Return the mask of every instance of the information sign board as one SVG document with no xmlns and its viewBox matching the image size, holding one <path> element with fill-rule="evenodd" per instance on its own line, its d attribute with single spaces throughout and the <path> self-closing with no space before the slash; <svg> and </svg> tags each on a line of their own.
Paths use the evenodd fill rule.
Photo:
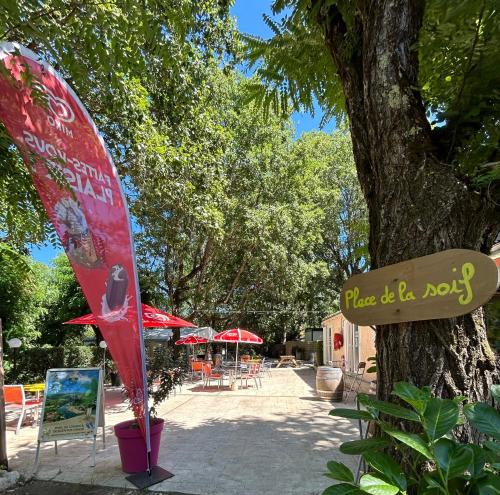
<svg viewBox="0 0 500 495">
<path fill-rule="evenodd" d="M 86 439 L 94 439 L 94 464 L 95 462 L 95 444 L 98 427 L 104 427 L 103 398 L 103 380 L 101 368 L 68 368 L 66 369 L 51 369 L 47 371 L 42 412 L 40 421 L 36 465 L 38 461 L 40 442 L 55 441 L 57 450 L 57 440 Z"/>
</svg>

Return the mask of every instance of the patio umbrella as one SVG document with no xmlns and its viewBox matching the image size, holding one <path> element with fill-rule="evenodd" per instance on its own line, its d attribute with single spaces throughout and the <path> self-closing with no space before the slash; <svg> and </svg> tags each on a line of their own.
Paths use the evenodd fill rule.
<svg viewBox="0 0 500 495">
<path fill-rule="evenodd" d="M 194 357 L 194 345 L 199 344 L 205 344 L 209 342 L 209 340 L 205 337 L 194 334 L 190 334 L 180 339 L 175 342 L 175 345 L 191 345 L 193 350 L 193 359 Z"/>
<path fill-rule="evenodd" d="M 145 304 L 142 304 L 142 308 L 143 326 L 155 328 L 164 327 L 170 327 L 174 328 L 185 327 L 197 327 L 194 324 L 175 316 Z M 99 317 L 95 317 L 91 312 L 90 314 L 83 316 L 64 322 L 64 324 L 80 324 L 99 325 Z"/>
<path fill-rule="evenodd" d="M 219 333 L 214 336 L 214 341 L 219 342 L 231 342 L 236 343 L 236 352 L 235 371 L 237 367 L 238 355 L 238 347 L 240 342 L 243 343 L 262 344 L 263 342 L 262 338 L 246 330 L 238 328 L 226 330 Z"/>
<path fill-rule="evenodd" d="M 181 337 L 185 337 L 189 335 L 194 335 L 207 338 L 209 342 L 212 342 L 214 337 L 217 333 L 210 327 L 199 327 L 197 328 L 189 328 L 181 329 Z"/>
<path fill-rule="evenodd" d="M 175 342 L 175 345 L 191 345 L 208 343 L 209 341 L 207 338 L 193 334 L 190 334 L 180 339 Z"/>
</svg>

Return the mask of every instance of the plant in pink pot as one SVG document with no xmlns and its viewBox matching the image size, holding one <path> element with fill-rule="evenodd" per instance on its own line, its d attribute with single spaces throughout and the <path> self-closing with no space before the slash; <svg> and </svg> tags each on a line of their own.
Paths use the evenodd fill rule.
<svg viewBox="0 0 500 495">
<path fill-rule="evenodd" d="M 182 385 L 184 374 L 187 370 L 186 358 L 182 355 L 174 356 L 172 349 L 161 346 L 156 348 L 148 359 L 148 393 L 153 402 L 150 412 L 151 456 L 151 467 L 157 466 L 162 431 L 164 424 L 164 420 L 157 416 L 157 406 L 167 399 L 176 386 Z M 115 425 L 114 429 L 118 442 L 122 466 L 122 470 L 127 473 L 135 473 L 147 471 L 147 457 L 146 444 L 136 418 Z"/>
</svg>

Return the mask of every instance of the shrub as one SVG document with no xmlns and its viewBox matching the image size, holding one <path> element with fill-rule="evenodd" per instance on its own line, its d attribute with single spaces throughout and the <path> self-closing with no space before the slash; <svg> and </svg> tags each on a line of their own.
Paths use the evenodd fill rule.
<svg viewBox="0 0 500 495">
<path fill-rule="evenodd" d="M 153 405 L 150 410 L 152 417 L 156 416 L 156 406 L 168 398 L 170 394 L 178 385 L 182 385 L 184 376 L 188 369 L 186 357 L 184 353 L 175 353 L 171 346 L 157 346 L 149 353 L 147 358 L 148 378 L 148 392 L 149 396 L 153 401 Z"/>
<path fill-rule="evenodd" d="M 327 464 L 328 472 L 326 476 L 342 482 L 326 489 L 322 495 L 357 495 L 361 494 L 386 495 L 404 494 L 408 492 L 429 495 L 484 495 L 500 493 L 500 412 L 486 403 L 465 403 L 465 397 L 457 397 L 452 400 L 432 397 L 428 387 L 418 388 L 406 382 L 400 382 L 395 385 L 393 393 L 412 408 L 372 399 L 363 393 L 358 395 L 359 401 L 367 410 L 335 409 L 329 413 L 334 416 L 375 422 L 384 436 L 342 443 L 340 450 L 343 454 L 361 455 L 371 471 L 363 475 L 357 484 L 350 469 L 340 462 L 332 461 Z M 484 437 L 480 444 L 465 444 L 454 440 L 453 429 L 467 422 Z M 397 428 L 380 418 L 380 414 L 415 423 L 415 433 L 407 432 L 404 427 Z M 494 385 L 491 392 L 496 401 L 500 401 L 500 385 Z"/>
<path fill-rule="evenodd" d="M 6 375 L 5 379 L 6 383 L 21 383 L 26 384 L 40 382 L 45 380 L 47 370 L 51 368 L 71 368 L 100 366 L 100 361 L 94 361 L 94 348 L 85 346 L 71 345 L 62 347 L 57 347 L 47 346 L 19 349 L 16 358 L 16 370 L 14 370 L 13 363 L 13 357 L 10 356 L 8 369 L 6 369 Z M 100 355 L 102 361 L 102 349 L 96 348 L 101 351 Z"/>
<path fill-rule="evenodd" d="M 64 357 L 63 359 L 65 368 L 69 368 L 90 367 L 92 364 L 93 353 L 91 348 L 87 346 L 64 346 Z"/>
</svg>

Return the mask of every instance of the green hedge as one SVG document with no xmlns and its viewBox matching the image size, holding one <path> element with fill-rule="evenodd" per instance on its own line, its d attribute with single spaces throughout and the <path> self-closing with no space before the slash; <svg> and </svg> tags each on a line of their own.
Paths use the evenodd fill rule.
<svg viewBox="0 0 500 495">
<path fill-rule="evenodd" d="M 103 351 L 100 347 L 79 346 L 71 345 L 73 346 L 55 347 L 46 346 L 33 348 L 18 349 L 16 358 L 17 364 L 15 373 L 13 365 L 13 351 L 11 351 L 5 356 L 6 366 L 6 371 L 5 384 L 20 383 L 26 384 L 45 381 L 46 371 L 51 368 L 62 368 L 95 367 L 100 366 L 102 362 Z M 107 358 L 111 358 L 108 353 Z"/>
</svg>

